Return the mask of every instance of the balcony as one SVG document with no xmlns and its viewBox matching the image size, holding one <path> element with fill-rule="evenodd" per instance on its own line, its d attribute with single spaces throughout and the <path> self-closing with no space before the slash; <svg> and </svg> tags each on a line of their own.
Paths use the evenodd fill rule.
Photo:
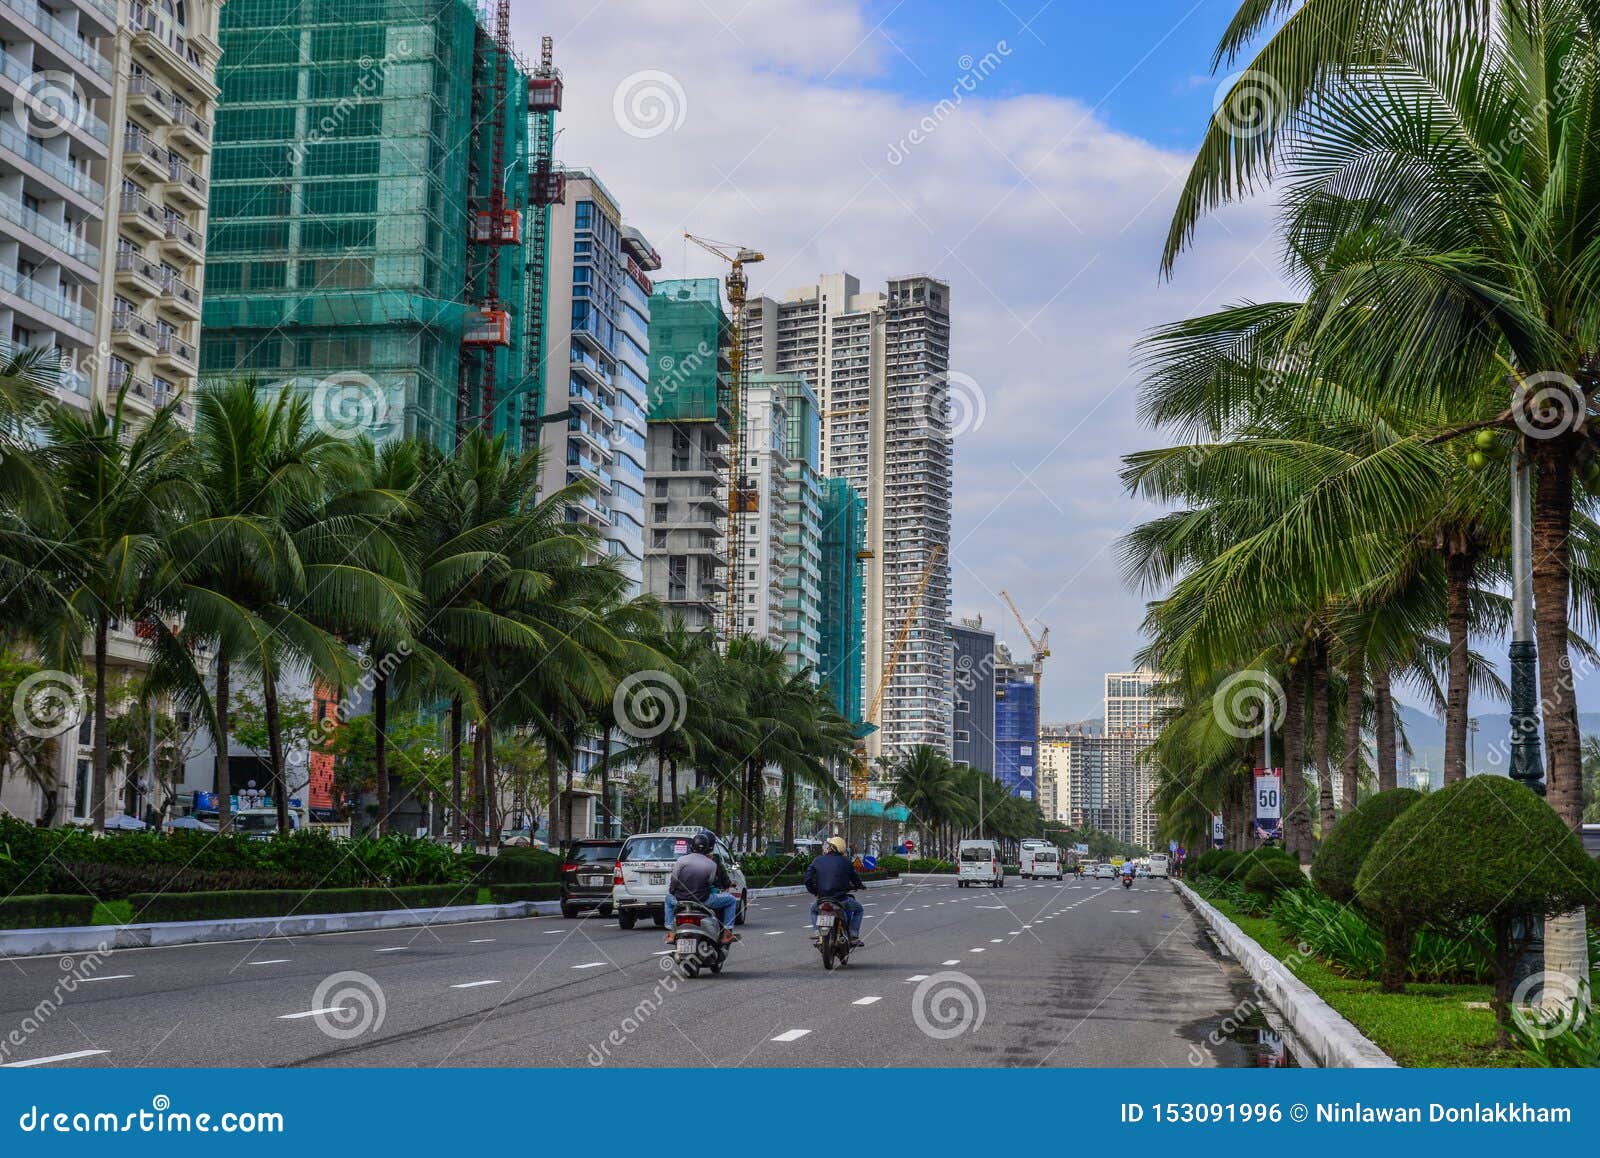
<svg viewBox="0 0 1600 1158">
<path fill-rule="evenodd" d="M 164 249 L 176 251 L 179 256 L 195 264 L 202 262 L 204 254 L 204 241 L 200 234 L 177 217 L 169 215 L 165 222 Z"/>
<path fill-rule="evenodd" d="M 22 21 L 43 33 L 61 52 L 66 59 L 80 66 L 100 82 L 101 96 L 109 95 L 112 75 L 112 64 L 103 56 L 80 34 L 52 16 L 32 0 L 0 0 L 0 5 L 20 17 Z"/>
<path fill-rule="evenodd" d="M 130 126 L 125 130 L 123 145 L 123 164 L 131 172 L 140 172 L 157 181 L 167 180 L 170 164 L 168 151 L 156 142 L 150 134 L 140 129 Z"/>
<path fill-rule="evenodd" d="M 100 250 L 59 223 L 48 220 L 16 199 L 0 193 L 0 218 L 19 228 L 37 240 L 37 248 L 48 258 L 58 255 L 69 257 L 97 272 L 100 259 Z"/>
<path fill-rule="evenodd" d="M 194 210 L 202 210 L 207 206 L 208 182 L 195 170 L 172 153 L 170 159 L 165 191 L 169 200 L 177 204 L 182 204 Z"/>
<path fill-rule="evenodd" d="M 0 293 L 10 294 L 53 318 L 58 319 L 76 328 L 86 336 L 92 334 L 94 326 L 92 313 L 66 297 L 57 290 L 48 288 L 7 268 L 0 267 Z"/>
<path fill-rule="evenodd" d="M 192 373 L 197 365 L 195 348 L 181 339 L 177 333 L 169 330 L 158 331 L 156 345 L 156 356 L 158 364 L 177 373 Z"/>
<path fill-rule="evenodd" d="M 113 344 L 131 352 L 136 356 L 143 357 L 155 356 L 158 346 L 158 332 L 154 324 L 126 310 L 114 310 L 112 321 L 112 336 Z"/>
<path fill-rule="evenodd" d="M 172 108 L 172 126 L 168 139 L 175 144 L 203 152 L 210 150 L 212 126 L 191 108 L 185 104 L 175 101 Z"/>
<path fill-rule="evenodd" d="M 19 117 L 26 117 L 29 111 L 26 107 L 24 94 L 32 94 L 37 87 L 37 71 L 25 66 L 0 49 L 0 74 L 20 90 L 11 97 Z M 104 147 L 109 145 L 109 128 L 104 120 L 93 113 L 87 105 L 79 104 L 74 109 L 71 117 L 60 123 L 60 127 L 78 130 Z M 54 135 L 47 132 L 42 135 Z"/>
<path fill-rule="evenodd" d="M 146 74 L 130 76 L 127 91 L 128 111 L 140 113 L 162 124 L 171 124 L 173 119 L 173 96 Z"/>
<path fill-rule="evenodd" d="M 149 4 L 134 0 L 129 6 L 126 24 L 134 33 L 134 45 L 136 49 L 153 56 L 169 69 L 186 68 L 195 72 L 198 83 L 193 86 L 215 93 L 206 59 L 199 49 L 198 44 L 205 44 L 213 54 L 216 47 L 207 39 L 203 40 L 188 38 L 158 19 L 156 13 Z"/>
<path fill-rule="evenodd" d="M 576 345 L 570 345 L 569 350 L 569 365 L 587 380 L 600 387 L 609 388 L 613 385 L 614 372 L 592 354 Z"/>
<path fill-rule="evenodd" d="M 103 185 L 62 158 L 48 151 L 40 144 L 31 140 L 13 124 L 11 118 L 0 119 L 0 147 L 29 163 L 43 174 L 81 196 L 98 208 L 104 201 L 105 191 Z"/>
<path fill-rule="evenodd" d="M 173 272 L 161 270 L 159 285 L 161 299 L 159 305 L 181 315 L 188 319 L 197 321 L 201 318 L 202 301 L 198 289 Z"/>
<path fill-rule="evenodd" d="M 163 274 L 160 268 L 137 252 L 125 250 L 117 253 L 115 267 L 118 285 L 124 287 L 132 285 L 143 297 L 154 297 L 160 294 Z"/>
<path fill-rule="evenodd" d="M 119 225 L 126 234 L 146 240 L 160 240 L 166 236 L 166 220 L 164 210 L 152 202 L 144 194 L 125 188 L 120 194 Z"/>
</svg>

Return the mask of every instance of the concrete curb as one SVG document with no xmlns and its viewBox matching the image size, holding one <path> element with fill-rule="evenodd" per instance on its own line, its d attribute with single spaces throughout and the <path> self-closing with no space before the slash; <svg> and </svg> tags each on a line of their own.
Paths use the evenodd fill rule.
<svg viewBox="0 0 1600 1158">
<path fill-rule="evenodd" d="M 437 908 L 218 920 L 0 931 L 0 958 L 99 951 L 361 931 L 528 917 L 533 913 L 535 902 L 516 902 L 511 904 L 455 906 Z"/>
<path fill-rule="evenodd" d="M 1240 928 L 1181 881 L 1173 881 L 1182 896 L 1207 921 L 1221 942 L 1248 972 L 1260 991 L 1283 1015 L 1298 1042 L 1318 1067 L 1329 1068 L 1397 1068 L 1397 1063 L 1293 974 L 1286 966 L 1247 935 Z"/>
</svg>

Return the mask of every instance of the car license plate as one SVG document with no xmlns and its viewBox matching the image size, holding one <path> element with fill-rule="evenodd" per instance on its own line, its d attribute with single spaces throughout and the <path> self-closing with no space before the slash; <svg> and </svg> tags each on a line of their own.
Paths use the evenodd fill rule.
<svg viewBox="0 0 1600 1158">
<path fill-rule="evenodd" d="M 601 886 L 607 883 L 607 878 L 602 875 L 586 875 L 579 878 L 581 885 L 588 887 L 596 887 Z"/>
<path fill-rule="evenodd" d="M 667 881 L 667 873 L 653 872 L 645 874 L 648 883 L 655 885 L 664 885 Z"/>
</svg>

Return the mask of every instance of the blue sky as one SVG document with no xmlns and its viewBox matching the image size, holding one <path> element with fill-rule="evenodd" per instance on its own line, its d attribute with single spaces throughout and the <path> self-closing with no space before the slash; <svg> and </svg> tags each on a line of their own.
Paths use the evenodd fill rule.
<svg viewBox="0 0 1600 1158">
<path fill-rule="evenodd" d="M 826 272 L 851 271 L 868 287 L 913 271 L 943 276 L 953 287 L 952 369 L 974 382 L 984 419 L 958 437 L 952 567 L 956 616 L 980 615 L 1014 645 L 1022 641 L 999 595 L 1006 589 L 1031 618 L 1052 628 L 1053 659 L 1045 682 L 1045 719 L 1064 722 L 1100 714 L 1103 672 L 1125 669 L 1138 647 L 1146 593 L 1130 591 L 1121 577 L 1118 543 L 1132 526 L 1160 512 L 1126 496 L 1117 480 L 1121 456 L 1156 442 L 1137 417 L 1138 375 L 1129 350 L 1151 327 L 1240 300 L 1282 297 L 1269 201 L 1228 209 L 1204 223 L 1169 284 L 1157 280 L 1157 264 L 1173 205 L 1215 100 L 1209 59 L 1237 0 L 1135 0 L 1122 4 L 1036 0 L 598 0 L 587 5 L 519 5 L 514 19 L 525 54 L 548 32 L 568 83 L 557 160 L 594 168 L 667 261 L 662 276 L 721 276 L 720 265 L 682 242 L 683 231 L 759 247 L 769 259 L 752 270 L 752 292 L 781 294 Z M 987 53 L 993 63 L 951 112 L 936 107 Z M 1487 654 L 1503 654 L 1503 641 L 1483 641 Z"/>
</svg>

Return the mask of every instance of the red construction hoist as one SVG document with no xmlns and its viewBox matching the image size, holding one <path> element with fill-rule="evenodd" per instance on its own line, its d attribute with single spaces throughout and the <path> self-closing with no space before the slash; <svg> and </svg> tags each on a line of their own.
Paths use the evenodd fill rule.
<svg viewBox="0 0 1600 1158">
<path fill-rule="evenodd" d="M 505 146 L 509 64 L 511 56 L 510 0 L 498 0 L 496 18 L 492 129 L 493 137 L 490 194 L 488 208 L 474 213 L 472 242 L 495 248 L 488 258 L 484 299 L 477 318 L 469 320 L 463 334 L 463 345 L 484 349 L 481 397 L 481 425 L 486 432 L 493 432 L 498 349 L 510 345 L 510 315 L 500 297 L 500 247 L 521 244 L 521 213 L 506 206 L 506 181 Z"/>
</svg>

